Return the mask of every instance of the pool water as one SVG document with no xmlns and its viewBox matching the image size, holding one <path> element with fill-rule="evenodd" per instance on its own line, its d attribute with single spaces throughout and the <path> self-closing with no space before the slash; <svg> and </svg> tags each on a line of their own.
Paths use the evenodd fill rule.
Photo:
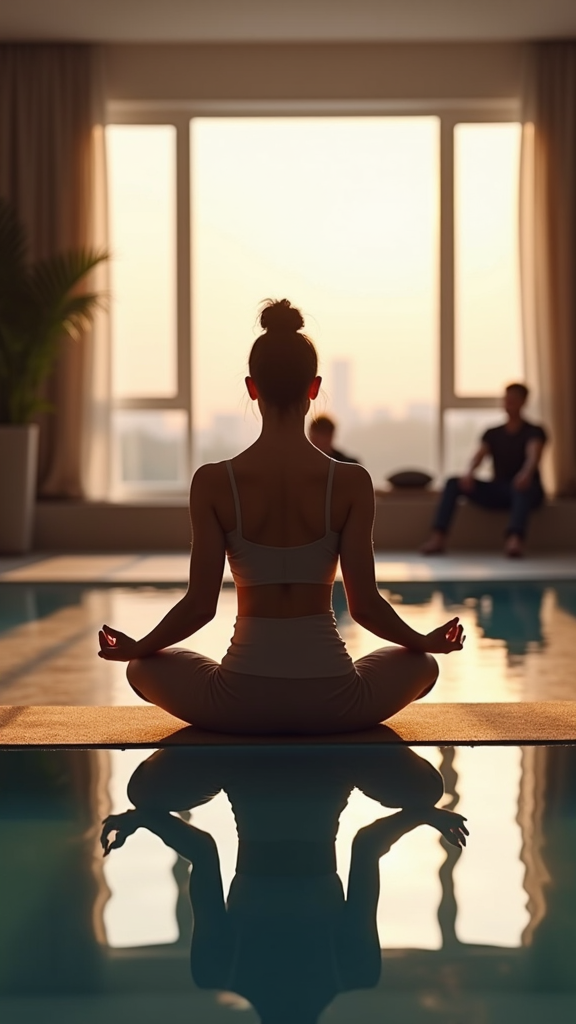
<svg viewBox="0 0 576 1024">
<path fill-rule="evenodd" d="M 127 1021 L 214 1024 L 227 1021 L 272 1024 L 375 1024 L 386 1020 L 398 1024 L 530 1024 L 576 1020 L 576 747 L 426 748 L 352 746 L 230 747 L 129 750 L 0 751 L 0 1020 L 5 1024 L 123 1024 Z M 450 844 L 442 834 L 461 822 L 449 813 L 465 815 L 469 834 L 465 848 Z M 101 834 L 118 845 L 103 858 Z"/>
<path fill-rule="evenodd" d="M 441 658 L 440 682 L 427 699 L 435 701 L 498 701 L 575 699 L 574 651 L 576 647 L 576 582 L 572 581 L 525 581 L 396 583 L 380 588 L 413 627 L 425 633 L 455 614 L 461 617 L 467 637 L 464 652 Z M 101 662 L 96 656 L 98 628 L 105 622 L 135 637 L 146 633 L 182 595 L 184 589 L 172 586 L 112 586 L 12 583 L 0 585 L 0 704 L 128 704 L 140 701 L 126 683 L 124 665 Z M 236 612 L 235 590 L 224 587 L 215 619 L 187 641 L 186 645 L 219 660 L 228 646 Z M 341 583 L 334 587 L 334 606 L 339 628 L 354 659 L 381 645 L 381 641 L 350 619 Z"/>
</svg>

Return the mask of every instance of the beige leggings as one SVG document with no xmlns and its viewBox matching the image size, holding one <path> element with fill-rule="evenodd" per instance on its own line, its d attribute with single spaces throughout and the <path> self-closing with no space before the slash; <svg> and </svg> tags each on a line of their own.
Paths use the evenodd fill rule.
<svg viewBox="0 0 576 1024">
<path fill-rule="evenodd" d="M 224 669 L 214 660 L 183 648 L 170 648 L 150 657 L 129 662 L 127 673 L 128 681 L 139 696 L 181 719 L 205 730 L 241 734 L 314 734 L 356 731 L 374 727 L 431 690 L 438 676 L 438 666 L 433 656 L 396 647 L 384 647 L 356 660 L 352 672 L 338 676 L 289 679 L 232 672 Z"/>
</svg>

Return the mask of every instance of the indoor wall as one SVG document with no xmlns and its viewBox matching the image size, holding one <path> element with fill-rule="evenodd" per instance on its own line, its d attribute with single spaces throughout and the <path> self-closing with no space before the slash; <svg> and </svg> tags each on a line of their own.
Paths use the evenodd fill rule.
<svg viewBox="0 0 576 1024">
<path fill-rule="evenodd" d="M 225 100 L 360 100 L 420 101 L 428 99 L 480 99 L 511 98 L 520 96 L 525 48 L 521 43 L 377 44 L 292 44 L 222 45 L 164 44 L 109 45 L 105 47 L 107 94 L 110 101 Z"/>
</svg>

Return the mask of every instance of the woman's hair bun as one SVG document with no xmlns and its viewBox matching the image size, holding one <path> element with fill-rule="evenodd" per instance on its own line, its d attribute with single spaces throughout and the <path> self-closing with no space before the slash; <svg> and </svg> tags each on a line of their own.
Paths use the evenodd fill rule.
<svg viewBox="0 0 576 1024">
<path fill-rule="evenodd" d="M 260 323 L 264 332 L 253 343 L 249 358 L 249 372 L 257 387 L 259 396 L 266 402 L 283 412 L 306 402 L 310 386 L 317 374 L 318 360 L 316 350 L 312 342 L 301 330 L 304 326 L 304 320 L 299 310 L 291 305 L 287 299 L 276 301 L 269 299 L 263 303 L 260 313 Z"/>
<path fill-rule="evenodd" d="M 279 301 L 269 300 L 267 301 L 260 315 L 260 323 L 263 329 L 271 332 L 296 333 L 304 327 L 304 320 L 301 313 L 297 308 L 293 307 L 287 299 L 277 300 Z"/>
</svg>

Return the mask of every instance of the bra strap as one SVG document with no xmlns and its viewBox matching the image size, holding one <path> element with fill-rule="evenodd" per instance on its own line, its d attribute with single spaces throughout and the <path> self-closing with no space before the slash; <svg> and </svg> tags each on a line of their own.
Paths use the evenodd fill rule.
<svg viewBox="0 0 576 1024">
<path fill-rule="evenodd" d="M 325 512 L 325 527 L 326 533 L 330 532 L 331 526 L 331 503 L 333 480 L 335 465 L 335 460 L 331 459 L 329 468 L 326 491 Z"/>
<path fill-rule="evenodd" d="M 225 463 L 229 477 L 234 501 L 236 520 L 236 532 L 242 537 L 242 524 L 239 497 L 236 482 L 230 460 L 226 460 Z"/>
</svg>

